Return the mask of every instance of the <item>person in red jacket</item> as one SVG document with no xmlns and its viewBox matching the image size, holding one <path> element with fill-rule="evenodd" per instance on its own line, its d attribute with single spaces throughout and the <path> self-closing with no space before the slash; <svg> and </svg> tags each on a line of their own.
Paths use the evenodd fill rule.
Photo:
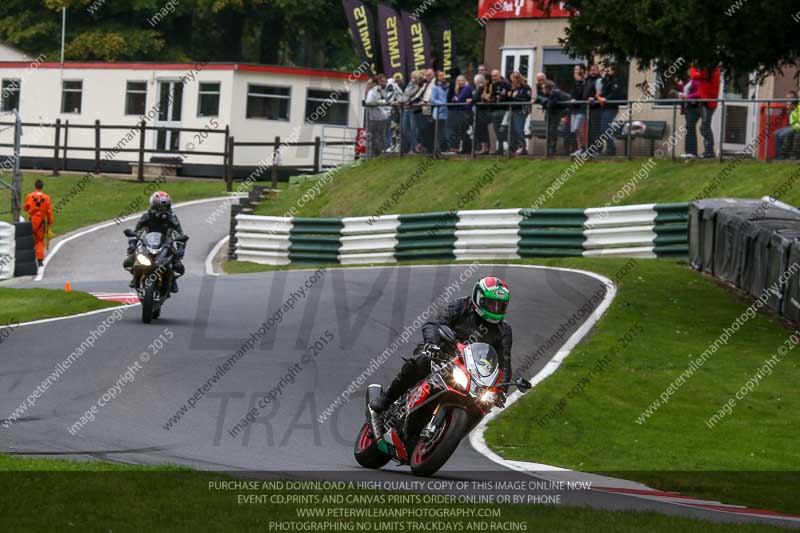
<svg viewBox="0 0 800 533">
<path fill-rule="evenodd" d="M 690 75 L 694 80 L 694 74 L 691 72 L 697 73 L 699 82 L 699 93 L 700 99 L 711 99 L 715 100 L 719 97 L 721 73 L 719 68 L 716 68 L 711 71 L 707 69 L 700 70 L 692 67 L 690 71 Z M 700 130 L 704 140 L 704 149 L 703 158 L 711 158 L 715 157 L 714 144 L 714 139 L 712 127 L 712 121 L 714 113 L 717 107 L 717 102 L 705 102 L 700 104 L 701 112 L 701 126 Z"/>
<path fill-rule="evenodd" d="M 28 213 L 32 226 L 35 245 L 36 258 L 39 266 L 42 266 L 45 255 L 44 239 L 45 239 L 48 229 L 52 225 L 54 221 L 50 197 L 42 191 L 44 184 L 41 179 L 37 179 L 35 183 L 35 191 L 27 195 L 23 206 L 23 210 Z"/>
</svg>

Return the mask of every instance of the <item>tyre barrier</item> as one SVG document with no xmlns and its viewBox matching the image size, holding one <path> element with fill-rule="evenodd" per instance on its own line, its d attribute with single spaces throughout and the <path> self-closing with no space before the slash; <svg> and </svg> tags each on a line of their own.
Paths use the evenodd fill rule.
<svg viewBox="0 0 800 533">
<path fill-rule="evenodd" d="M 695 201 L 689 206 L 689 262 L 692 267 L 722 280 L 747 292 L 754 298 L 765 298 L 766 306 L 789 320 L 800 321 L 800 276 L 795 274 L 800 271 L 800 211 L 789 206 L 781 205 L 768 197 L 761 200 L 718 199 Z"/>
<path fill-rule="evenodd" d="M 488 260 L 551 257 L 605 256 L 614 257 L 663 257 L 686 258 L 688 253 L 688 203 L 676 203 L 585 209 L 516 209 L 442 212 L 421 214 L 339 218 L 289 218 L 240 214 L 235 217 L 236 253 L 237 260 L 273 265 L 306 264 L 372 264 L 419 260 Z"/>
<path fill-rule="evenodd" d="M 15 249 L 14 276 L 18 277 L 23 276 L 36 276 L 38 268 L 36 259 L 32 226 L 31 222 L 21 222 L 14 225 L 15 235 Z"/>
<path fill-rule="evenodd" d="M 8 279 L 14 276 L 15 260 L 15 235 L 14 226 L 8 223 L 0 222 L 0 280 Z"/>
</svg>

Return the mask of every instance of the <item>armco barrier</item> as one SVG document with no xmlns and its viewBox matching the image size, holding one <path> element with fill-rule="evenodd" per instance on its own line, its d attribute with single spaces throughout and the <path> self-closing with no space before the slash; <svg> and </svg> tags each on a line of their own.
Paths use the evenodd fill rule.
<svg viewBox="0 0 800 533">
<path fill-rule="evenodd" d="M 13 225 L 4 222 L 0 222 L 0 279 L 7 279 L 13 277 L 15 265 L 15 230 Z"/>
<path fill-rule="evenodd" d="M 274 265 L 321 263 L 368 264 L 416 260 L 482 260 L 539 257 L 609 256 L 630 257 L 666 257 L 685 258 L 688 253 L 688 203 L 674 204 L 655 204 L 589 209 L 516 209 L 448 212 L 334 219 L 285 218 L 241 214 L 236 216 L 236 256 L 238 260 Z"/>
</svg>

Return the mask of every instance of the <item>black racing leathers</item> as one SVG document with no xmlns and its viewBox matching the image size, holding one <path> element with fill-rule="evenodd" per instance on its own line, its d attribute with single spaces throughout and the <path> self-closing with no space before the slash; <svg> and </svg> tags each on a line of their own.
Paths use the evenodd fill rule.
<svg viewBox="0 0 800 533">
<path fill-rule="evenodd" d="M 424 343 L 415 348 L 414 357 L 405 361 L 398 375 L 384 394 L 385 401 L 392 403 L 430 373 L 431 356 L 423 349 L 426 344 L 435 344 L 441 346 L 442 342 L 438 334 L 439 326 L 448 325 L 455 333 L 458 341 L 474 343 L 479 342 L 489 344 L 497 351 L 503 382 L 508 383 L 511 379 L 512 328 L 505 320 L 497 324 L 488 323 L 480 318 L 473 308 L 470 296 L 458 299 L 446 307 L 436 318 L 425 323 L 422 330 Z M 507 390 L 507 386 L 502 389 Z"/>
<path fill-rule="evenodd" d="M 137 234 L 141 232 L 155 232 L 164 234 L 173 238 L 184 234 L 178 217 L 173 212 L 163 213 L 159 213 L 151 210 L 146 212 L 141 216 L 136 225 L 134 230 Z M 128 255 L 123 264 L 124 268 L 129 269 L 134 265 L 134 241 L 129 241 Z M 185 275 L 185 267 L 181 261 L 182 257 L 173 256 L 173 267 L 175 272 L 179 275 Z"/>
</svg>

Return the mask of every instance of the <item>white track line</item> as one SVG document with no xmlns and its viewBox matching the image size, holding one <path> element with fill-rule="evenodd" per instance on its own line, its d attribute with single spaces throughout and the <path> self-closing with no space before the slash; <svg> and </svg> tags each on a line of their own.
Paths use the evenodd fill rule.
<svg viewBox="0 0 800 533">
<path fill-rule="evenodd" d="M 205 271 L 207 275 L 212 276 L 220 276 L 220 273 L 215 272 L 213 262 L 222 247 L 228 243 L 230 239 L 230 234 L 219 241 L 213 248 L 207 257 L 205 261 Z"/>
<path fill-rule="evenodd" d="M 35 281 L 43 281 L 45 270 L 50 261 L 57 253 L 65 243 L 105 228 L 135 219 L 141 216 L 142 212 L 125 217 L 118 222 L 114 220 L 96 225 L 84 230 L 71 235 L 59 241 L 56 245 L 52 252 L 47 255 L 44 261 L 44 265 L 39 268 Z M 232 197 L 226 196 L 190 201 L 174 205 L 175 209 L 204 203 L 228 200 Z"/>
<path fill-rule="evenodd" d="M 44 319 L 17 324 L 16 327 L 22 327 L 57 322 L 72 319 L 85 317 L 103 313 L 112 313 L 121 309 L 127 309 L 141 305 L 138 303 L 134 304 L 110 307 L 93 311 L 72 315 Z"/>
</svg>

